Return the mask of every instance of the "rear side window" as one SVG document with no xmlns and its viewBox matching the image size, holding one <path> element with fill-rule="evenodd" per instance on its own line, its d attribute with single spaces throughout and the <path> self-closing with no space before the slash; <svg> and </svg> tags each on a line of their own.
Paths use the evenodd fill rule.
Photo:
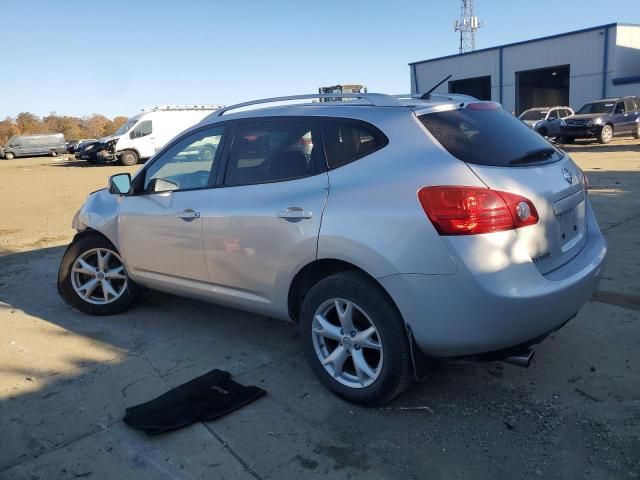
<svg viewBox="0 0 640 480">
<path fill-rule="evenodd" d="M 539 135 L 514 116 L 499 107 L 488 109 L 477 109 L 467 108 L 431 113 L 419 116 L 419 119 L 426 128 L 450 154 L 466 163 L 491 166 L 519 166 L 553 162 L 561 159 L 561 154 Z"/>
<path fill-rule="evenodd" d="M 371 153 L 385 146 L 388 142 L 387 138 L 376 128 L 363 122 L 339 119 L 327 119 L 322 124 L 322 132 L 325 151 L 329 168 L 331 169 L 336 168 L 351 162 Z"/>
<path fill-rule="evenodd" d="M 319 141 L 317 131 L 312 122 L 272 121 L 257 121 L 248 123 L 239 123 L 234 136 L 233 144 L 229 155 L 225 177 L 225 185 L 237 185 L 263 183 L 299 178 L 315 174 L 323 170 L 321 163 L 318 158 L 318 149 Z"/>
<path fill-rule="evenodd" d="M 631 112 L 637 109 L 634 101 L 630 99 L 627 99 L 624 101 L 625 105 L 625 109 L 627 112 Z"/>
</svg>

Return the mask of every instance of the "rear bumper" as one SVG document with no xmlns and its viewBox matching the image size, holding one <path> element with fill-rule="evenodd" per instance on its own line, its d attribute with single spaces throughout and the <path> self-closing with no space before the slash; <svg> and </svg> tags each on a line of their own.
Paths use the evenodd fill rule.
<svg viewBox="0 0 640 480">
<path fill-rule="evenodd" d="M 418 346 L 426 356 L 445 357 L 476 355 L 503 350 L 538 341 L 551 332 L 559 328 L 576 314 L 597 289 L 603 270 L 607 246 L 591 212 L 587 227 L 588 237 L 582 251 L 567 263 L 543 276 L 533 263 L 521 263 L 495 271 L 471 271 L 461 262 L 458 274 L 445 276 L 412 274 L 400 274 L 378 279 L 395 301 L 412 332 Z"/>
</svg>

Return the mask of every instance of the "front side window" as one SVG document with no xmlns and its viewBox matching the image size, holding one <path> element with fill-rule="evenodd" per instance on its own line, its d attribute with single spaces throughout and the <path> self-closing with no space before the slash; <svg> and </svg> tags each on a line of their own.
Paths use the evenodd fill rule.
<svg viewBox="0 0 640 480">
<path fill-rule="evenodd" d="M 624 101 L 625 107 L 626 112 L 631 112 L 635 110 L 635 104 L 632 99 L 628 99 Z"/>
<path fill-rule="evenodd" d="M 241 185 L 271 182 L 299 178 L 319 173 L 321 169 L 316 146 L 319 142 L 315 128 L 310 121 L 279 121 L 265 120 L 245 123 L 240 123 L 237 128 L 227 163 L 227 170 L 225 176 L 225 185 Z"/>
<path fill-rule="evenodd" d="M 558 114 L 559 112 L 558 110 L 554 110 L 552 111 L 551 111 L 548 117 L 549 120 L 553 120 L 558 118 Z"/>
<path fill-rule="evenodd" d="M 387 139 L 378 131 L 369 125 L 356 121 L 337 119 L 324 121 L 322 127 L 323 139 L 328 165 L 331 169 L 339 167 L 358 159 L 386 145 Z"/>
<path fill-rule="evenodd" d="M 134 139 L 135 138 L 140 138 L 148 135 L 152 133 L 152 120 L 146 120 L 141 122 L 131 131 L 130 138 Z"/>
<path fill-rule="evenodd" d="M 617 114 L 621 114 L 625 113 L 625 107 L 624 102 L 617 102 L 614 113 Z"/>
<path fill-rule="evenodd" d="M 180 140 L 162 153 L 145 171 L 144 192 L 161 192 L 209 187 L 211 174 L 217 165 L 218 148 L 225 130 L 225 126 L 218 126 L 191 134 Z"/>
</svg>

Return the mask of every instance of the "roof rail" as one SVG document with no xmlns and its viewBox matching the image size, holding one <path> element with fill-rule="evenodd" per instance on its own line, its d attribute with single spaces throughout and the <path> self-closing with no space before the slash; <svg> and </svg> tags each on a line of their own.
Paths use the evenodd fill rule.
<svg viewBox="0 0 640 480">
<path fill-rule="evenodd" d="M 321 94 L 318 93 L 314 94 L 309 94 L 267 98 L 240 103 L 226 107 L 220 109 L 216 112 L 217 116 L 221 116 L 227 112 L 236 109 L 254 105 L 287 101 L 296 100 L 327 98 L 331 99 L 340 98 L 350 98 L 366 100 L 373 106 L 387 107 L 394 106 L 401 106 L 401 103 L 390 95 L 374 93 L 341 93 Z M 319 105 L 326 105 L 325 102 Z"/>
<path fill-rule="evenodd" d="M 177 110 L 217 110 L 224 107 L 224 105 L 217 105 L 201 104 L 199 105 L 196 104 L 192 105 L 160 105 L 152 107 L 146 107 L 141 109 L 142 112 L 158 111 Z"/>
</svg>

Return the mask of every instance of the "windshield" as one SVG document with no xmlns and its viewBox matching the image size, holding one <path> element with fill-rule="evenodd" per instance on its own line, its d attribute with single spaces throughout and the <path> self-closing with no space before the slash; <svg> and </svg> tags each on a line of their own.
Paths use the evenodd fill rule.
<svg viewBox="0 0 640 480">
<path fill-rule="evenodd" d="M 581 114 L 604 113 L 610 113 L 613 109 L 615 102 L 595 102 L 586 104 L 580 108 L 576 114 Z"/>
<path fill-rule="evenodd" d="M 432 113 L 419 116 L 419 120 L 444 148 L 453 156 L 465 162 L 472 164 L 503 167 L 511 167 L 554 162 L 560 160 L 561 154 L 541 136 L 536 133 L 515 117 L 502 108 L 484 109 L 475 109 L 471 107 Z"/>
<path fill-rule="evenodd" d="M 523 113 L 519 118 L 522 120 L 532 121 L 535 120 L 541 120 L 545 119 L 548 112 L 549 111 L 533 110 L 528 110 Z"/>
<path fill-rule="evenodd" d="M 114 134 L 115 135 L 117 136 L 125 134 L 128 131 L 137 123 L 137 120 L 129 120 L 119 128 L 118 128 Z"/>
</svg>

